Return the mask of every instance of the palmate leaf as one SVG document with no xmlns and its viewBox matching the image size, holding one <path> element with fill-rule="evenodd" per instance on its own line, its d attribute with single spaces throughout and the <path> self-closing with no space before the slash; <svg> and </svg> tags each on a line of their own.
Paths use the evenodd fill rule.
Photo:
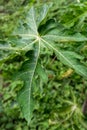
<svg viewBox="0 0 87 130">
<path fill-rule="evenodd" d="M 17 78 L 24 81 L 24 85 L 22 89 L 18 95 L 18 100 L 22 110 L 24 116 L 26 120 L 27 120 L 29 124 L 32 116 L 33 106 L 34 105 L 33 100 L 32 94 L 33 88 L 34 87 L 33 84 L 34 76 L 40 54 L 40 48 L 42 48 L 44 47 L 54 51 L 63 63 L 74 69 L 78 73 L 83 76 L 87 78 L 87 70 L 85 66 L 80 63 L 80 56 L 75 53 L 74 53 L 67 51 L 63 51 L 58 49 L 57 44 L 59 44 L 65 42 L 69 42 L 67 43 L 74 42 L 78 42 L 87 41 L 87 38 L 86 38 L 82 36 L 78 37 L 74 36 L 73 37 L 71 36 L 59 35 L 56 30 L 50 32 L 50 30 L 47 34 L 43 35 L 40 35 L 38 31 L 41 24 L 43 24 L 43 21 L 46 20 L 47 15 L 52 4 L 48 5 L 47 4 L 36 8 L 32 7 L 27 14 L 26 19 L 25 17 L 25 22 L 21 22 L 17 28 L 15 29 L 13 33 L 9 39 L 10 48 L 9 50 L 9 46 L 5 47 L 3 43 L 2 48 L 0 48 L 1 51 L 4 52 L 4 50 L 14 53 L 11 51 L 14 50 L 16 54 L 16 52 L 22 52 L 20 51 L 30 52 L 28 56 L 29 60 L 27 61 L 23 64 L 21 69 L 16 76 L 16 80 Z M 32 53 L 29 51 L 31 48 L 31 47 L 33 48 Z M 0 45 L 1 47 L 1 43 Z"/>
<path fill-rule="evenodd" d="M 47 5 L 46 5 L 42 7 L 42 11 L 38 12 L 40 13 L 40 19 L 38 16 L 37 22 L 35 16 L 36 16 L 35 13 L 37 13 L 35 9 L 34 8 L 33 6 L 28 13 L 26 21 L 27 21 L 27 27 L 28 27 L 26 31 L 26 28 L 22 25 L 20 26 L 15 30 L 14 35 L 17 35 L 21 37 L 21 39 L 18 39 L 20 44 L 25 46 L 23 47 L 22 45 L 21 50 L 23 50 L 28 51 L 33 44 L 34 44 L 34 50 L 30 51 L 29 52 L 29 56 L 28 54 L 29 60 L 25 62 L 22 66 L 21 71 L 18 72 L 16 78 L 16 79 L 20 79 L 24 81 L 24 85 L 23 89 L 19 92 L 18 96 L 18 100 L 22 110 L 23 114 L 23 115 L 28 122 L 29 125 L 30 122 L 32 117 L 33 107 L 34 109 L 33 95 L 32 97 L 33 87 L 34 87 L 33 84 L 34 75 L 36 68 L 38 60 L 40 53 L 41 42 L 39 37 L 38 30 L 37 32 L 38 28 L 38 27 L 42 21 L 43 21 L 47 14 L 48 10 L 49 9 Z M 17 47 L 19 46 L 21 45 L 17 45 Z M 21 32 L 20 30 L 21 28 Z M 39 9 L 40 11 L 40 8 Z"/>
</svg>

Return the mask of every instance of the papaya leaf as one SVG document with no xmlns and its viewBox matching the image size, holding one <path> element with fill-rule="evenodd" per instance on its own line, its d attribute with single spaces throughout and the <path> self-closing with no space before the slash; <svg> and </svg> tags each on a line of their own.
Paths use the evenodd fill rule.
<svg viewBox="0 0 87 130">
<path fill-rule="evenodd" d="M 82 59 L 77 53 L 66 51 L 59 50 L 58 45 L 58 44 L 67 42 L 67 43 L 74 42 L 82 42 L 87 41 L 87 38 L 82 36 L 79 37 L 75 36 L 71 36 L 59 35 L 56 30 L 50 32 L 50 29 L 49 32 L 47 34 L 43 35 L 40 34 L 38 30 L 39 30 L 40 25 L 46 20 L 47 16 L 48 13 L 51 6 L 52 5 L 45 4 L 45 5 L 38 7 L 31 7 L 26 16 L 24 21 L 21 21 L 17 28 L 14 30 L 13 35 L 12 33 L 10 37 L 8 37 L 9 45 L 6 46 L 6 47 L 0 43 L 0 49 L 4 54 L 4 50 L 5 51 L 9 52 L 9 55 L 14 52 L 16 53 L 18 52 L 20 53 L 25 51 L 25 53 L 26 55 L 26 52 L 30 52 L 28 56 L 28 59 L 30 60 L 25 60 L 24 64 L 22 66 L 21 70 L 17 73 L 16 78 L 24 81 L 24 85 L 19 94 L 18 95 L 18 100 L 22 110 L 23 115 L 28 122 L 28 124 L 30 123 L 31 119 L 33 114 L 32 114 L 34 107 L 33 96 L 32 91 L 33 93 L 33 87 L 34 75 L 37 68 L 38 59 L 40 55 L 40 51 L 43 47 L 45 48 L 49 48 L 50 50 L 55 52 L 55 53 L 65 65 L 67 65 L 72 68 L 78 73 L 83 76 L 87 78 L 87 70 L 86 66 L 81 63 L 80 64 L 80 59 Z M 30 50 L 31 50 L 32 47 L 32 54 Z M 3 56 L 2 59 L 4 58 Z"/>
<path fill-rule="evenodd" d="M 21 37 L 21 39 L 19 38 L 20 39 L 16 40 L 20 42 L 18 43 L 22 45 L 22 48 L 20 45 L 17 45 L 17 47 L 19 46 L 19 49 L 21 47 L 21 50 L 25 51 L 30 49 L 31 44 L 34 44 L 35 42 L 34 49 L 34 50 L 29 52 L 29 57 L 28 55 L 29 60 L 25 62 L 22 66 L 21 71 L 19 71 L 16 75 L 16 79 L 19 79 L 24 81 L 24 86 L 21 90 L 18 95 L 18 101 L 21 107 L 23 114 L 24 118 L 28 121 L 28 125 L 30 123 L 32 116 L 33 109 L 34 107 L 34 103 L 32 93 L 33 93 L 33 89 L 34 85 L 33 87 L 34 76 L 38 60 L 40 52 L 40 49 L 41 43 L 40 39 L 38 35 L 38 31 L 36 30 L 38 30 L 37 26 L 38 28 L 38 23 L 40 24 L 43 20 L 46 15 L 47 10 L 48 12 L 48 7 L 47 5 L 43 6 L 43 10 L 45 12 L 43 12 L 44 14 L 43 15 L 41 11 L 41 14 L 40 21 L 35 22 L 37 21 L 35 19 L 36 14 L 35 16 L 36 11 L 35 11 L 33 6 L 28 13 L 27 19 L 28 17 L 30 18 L 25 20 L 28 22 L 28 29 L 24 28 L 23 25 L 18 27 L 18 28 L 22 29 L 21 31 L 18 29 L 16 29 L 14 34 L 12 35 L 17 35 Z"/>
</svg>

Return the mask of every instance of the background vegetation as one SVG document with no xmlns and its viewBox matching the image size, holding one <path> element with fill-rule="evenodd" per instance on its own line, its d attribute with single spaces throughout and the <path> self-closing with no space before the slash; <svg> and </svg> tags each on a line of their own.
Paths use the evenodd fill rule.
<svg viewBox="0 0 87 130">
<path fill-rule="evenodd" d="M 61 62 L 59 57 L 55 54 L 53 50 L 48 49 L 44 50 L 42 49 L 39 60 L 40 65 L 38 65 L 35 75 L 36 84 L 35 85 L 33 95 L 35 105 L 32 118 L 30 124 L 28 125 L 24 118 L 17 100 L 17 95 L 23 86 L 23 82 L 17 80 L 13 82 L 12 76 L 16 76 L 14 74 L 21 66 L 28 54 L 24 55 L 17 54 L 8 56 L 8 51 L 0 51 L 0 129 L 3 130 L 12 130 L 10 129 L 17 130 L 87 130 L 87 124 L 86 126 L 87 121 L 86 112 L 87 107 L 84 106 L 86 98 L 87 90 L 86 91 L 87 83 L 87 77 L 80 74 L 71 67 L 66 65 Z M 49 1 L 51 0 L 12 0 L 14 1 L 8 0 L 0 0 L 0 49 L 3 43 L 5 47 L 5 42 L 7 41 L 9 36 L 18 24 L 19 19 L 25 20 L 25 16 L 27 11 L 34 5 L 35 7 L 40 6 L 44 4 L 49 4 L 51 1 L 53 4 L 42 26 L 38 29 L 40 34 L 44 34 L 51 30 L 56 26 L 59 30 L 59 34 L 65 36 L 75 36 L 79 42 L 72 42 L 72 40 L 65 43 L 61 42 L 57 47 L 61 50 L 67 50 L 73 52 L 71 55 L 77 54 L 78 60 L 87 67 L 87 41 L 86 36 L 87 32 L 87 1 L 83 0 L 79 2 L 75 0 L 74 1 L 68 0 L 60 0 L 62 1 L 55 0 Z M 85 70 L 85 75 L 87 75 L 87 70 Z M 81 40 L 85 38 L 86 40 Z M 3 57 L 7 57 L 6 59 Z M 47 26 L 50 25 L 50 27 Z"/>
</svg>

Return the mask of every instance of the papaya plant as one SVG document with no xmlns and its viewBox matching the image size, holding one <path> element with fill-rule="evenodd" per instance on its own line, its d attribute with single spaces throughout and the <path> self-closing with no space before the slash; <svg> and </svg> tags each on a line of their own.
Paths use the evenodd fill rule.
<svg viewBox="0 0 87 130">
<path fill-rule="evenodd" d="M 51 15 L 52 11 L 56 12 L 53 10 L 53 3 L 47 3 L 45 4 L 37 5 L 30 7 L 29 5 L 29 9 L 26 9 L 24 18 L 20 18 L 13 31 L 8 35 L 6 33 L 6 37 L 0 39 L 0 63 L 1 65 L 6 62 L 13 59 L 18 56 L 22 57 L 23 59 L 21 63 L 20 68 L 15 72 L 13 76 L 13 80 L 18 80 L 23 81 L 23 86 L 20 90 L 18 94 L 18 101 L 20 105 L 24 117 L 27 121 L 29 125 L 33 115 L 34 105 L 35 103 L 33 98 L 34 86 L 38 86 L 36 83 L 36 72 L 39 73 L 38 70 L 44 71 L 40 62 L 40 60 L 44 60 L 41 57 L 42 53 L 46 51 L 47 52 L 53 53 L 56 55 L 57 59 L 65 65 L 72 69 L 77 73 L 85 78 L 87 78 L 87 66 L 85 62 L 84 61 L 84 56 L 82 56 L 79 52 L 75 50 L 75 46 L 74 46 L 74 50 L 71 46 L 73 45 L 85 45 L 87 41 L 87 39 L 85 35 L 80 32 L 78 32 L 72 31 L 75 33 L 71 34 L 69 33 L 70 29 L 69 31 L 66 27 L 62 26 L 67 24 L 62 24 L 64 16 L 63 15 L 61 19 L 58 18 L 58 12 L 54 15 L 55 14 Z M 47 80 L 47 77 L 45 77 L 45 80 Z M 66 50 L 66 45 L 68 46 Z M 56 18 L 55 20 L 55 16 L 56 14 Z"/>
</svg>

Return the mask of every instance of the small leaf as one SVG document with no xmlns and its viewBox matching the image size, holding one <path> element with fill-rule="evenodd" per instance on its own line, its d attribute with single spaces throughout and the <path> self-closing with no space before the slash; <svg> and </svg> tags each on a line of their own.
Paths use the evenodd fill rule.
<svg viewBox="0 0 87 130">
<path fill-rule="evenodd" d="M 59 111 L 59 115 L 62 115 L 63 116 L 72 112 L 72 107 L 74 106 L 71 105 L 67 105 L 69 106 L 63 106 L 63 108 L 60 108 Z"/>
<path fill-rule="evenodd" d="M 43 82 L 43 83 L 47 83 L 48 79 L 48 77 L 44 69 L 45 68 L 41 68 L 43 67 L 39 64 L 38 63 L 36 70 L 37 73 L 40 77 Z"/>
</svg>

